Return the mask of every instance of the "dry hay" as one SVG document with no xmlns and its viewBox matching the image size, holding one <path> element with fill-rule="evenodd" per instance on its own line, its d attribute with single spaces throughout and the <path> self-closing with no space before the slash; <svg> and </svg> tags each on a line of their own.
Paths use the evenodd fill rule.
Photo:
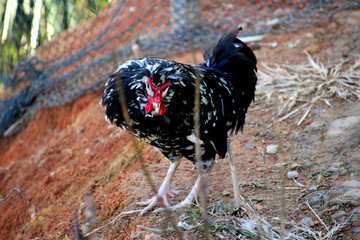
<svg viewBox="0 0 360 240">
<path fill-rule="evenodd" d="M 343 230 L 347 225 L 349 220 L 352 216 L 330 227 L 325 225 L 321 230 L 315 230 L 314 228 L 293 222 L 285 222 L 286 226 L 283 233 L 281 233 L 280 223 L 270 223 L 263 218 L 258 212 L 256 212 L 249 201 L 244 202 L 244 205 L 239 209 L 234 208 L 231 204 L 225 204 L 221 201 L 208 207 L 208 212 L 210 227 L 210 234 L 209 239 L 265 239 L 278 240 L 282 239 L 295 240 L 304 240 L 309 239 L 320 240 L 327 240 L 334 239 L 337 233 Z M 183 210 L 183 212 L 179 217 L 177 225 L 183 233 L 183 239 L 205 239 L 202 230 L 204 223 L 200 211 L 199 206 L 194 208 Z M 143 234 L 150 233 L 154 236 L 159 237 L 153 239 L 168 239 L 167 237 L 175 235 L 175 230 L 169 226 L 165 229 L 151 228 L 143 226 L 138 226 L 140 230 Z M 317 214 L 313 212 L 320 221 L 323 222 Z"/>
<path fill-rule="evenodd" d="M 278 240 L 282 239 L 295 240 L 304 240 L 308 239 L 321 240 L 330 240 L 335 238 L 337 233 L 341 231 L 346 227 L 351 216 L 339 223 L 331 227 L 326 226 L 317 214 L 311 209 L 314 215 L 324 224 L 325 228 L 320 230 L 316 230 L 310 227 L 292 222 L 286 222 L 286 229 L 281 233 L 280 223 L 270 223 L 263 218 L 259 213 L 255 211 L 250 201 L 244 201 L 241 208 L 237 209 L 230 204 L 225 204 L 221 201 L 208 207 L 208 223 L 210 226 L 210 235 L 207 239 L 265 239 Z M 157 227 L 153 228 L 141 225 L 138 226 L 139 231 L 132 234 L 134 239 L 145 235 L 151 239 L 168 239 L 177 236 L 181 239 L 205 239 L 203 231 L 204 221 L 201 213 L 199 204 L 198 203 L 192 208 L 181 210 L 180 215 L 177 219 L 177 227 L 180 229 L 175 229 L 166 223 L 162 228 Z M 111 229 L 122 217 L 138 213 L 140 211 L 129 211 L 121 213 L 107 224 L 85 235 L 86 236 L 92 235 L 97 232 L 105 233 Z M 177 234 L 180 230 L 182 237 Z M 159 222 L 165 223 L 165 219 Z"/>
<path fill-rule="evenodd" d="M 320 102 L 322 102 L 331 107 L 331 98 L 336 97 L 348 100 L 360 99 L 360 54 L 346 59 L 342 59 L 336 63 L 329 63 L 325 65 L 318 60 L 314 60 L 307 52 L 305 52 L 308 58 L 308 63 L 299 65 L 273 64 L 263 64 L 264 70 L 258 72 L 259 80 L 257 95 L 268 105 L 274 105 L 274 98 L 278 96 L 279 103 L 276 108 L 276 114 L 280 121 L 290 118 L 300 117 L 297 123 L 299 126 L 308 115 L 313 107 Z"/>
</svg>

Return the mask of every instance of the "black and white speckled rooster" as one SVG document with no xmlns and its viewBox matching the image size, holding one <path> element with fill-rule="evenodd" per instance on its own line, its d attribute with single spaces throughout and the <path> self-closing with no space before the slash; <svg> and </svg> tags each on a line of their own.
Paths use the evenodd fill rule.
<svg viewBox="0 0 360 240">
<path fill-rule="evenodd" d="M 149 58 L 130 60 L 121 65 L 114 74 L 112 74 L 106 84 L 101 103 L 105 107 L 106 117 L 110 122 L 127 129 L 134 135 L 143 141 L 152 145 L 161 152 L 170 162 L 170 167 L 164 181 L 155 196 L 147 201 L 138 204 L 147 205 L 141 212 L 145 213 L 161 201 L 172 210 L 190 205 L 199 189 L 200 176 L 186 199 L 175 206 L 170 206 L 167 198 L 177 192 L 170 188 L 172 178 L 179 164 L 181 158 L 185 157 L 195 163 L 195 143 L 200 143 L 201 161 L 204 172 L 209 172 L 215 161 L 216 153 L 220 158 L 224 158 L 227 151 L 227 144 L 228 132 L 235 133 L 243 127 L 247 110 L 254 97 L 257 79 L 256 72 L 256 58 L 252 50 L 244 43 L 236 38 L 239 30 L 237 29 L 224 35 L 215 46 L 204 53 L 205 63 L 197 65 L 187 65 L 168 60 L 156 58 Z M 194 135 L 194 109 L 195 77 L 200 77 L 200 139 Z M 125 121 L 120 103 L 125 101 L 130 121 Z M 121 82 L 123 87 L 118 87 Z"/>
</svg>

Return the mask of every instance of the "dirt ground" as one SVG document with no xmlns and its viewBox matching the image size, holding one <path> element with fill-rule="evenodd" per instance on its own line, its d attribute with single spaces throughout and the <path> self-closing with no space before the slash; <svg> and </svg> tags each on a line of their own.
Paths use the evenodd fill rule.
<svg viewBox="0 0 360 240">
<path fill-rule="evenodd" d="M 147 199 L 153 195 L 141 168 L 133 140 L 137 142 L 146 166 L 155 184 L 159 187 L 167 171 L 168 161 L 150 146 L 133 139 L 130 134 L 107 123 L 104 119 L 104 110 L 99 104 L 101 91 L 81 97 L 74 103 L 58 108 L 38 110 L 32 122 L 18 135 L 10 139 L 2 140 L 0 150 L 0 197 L 5 197 L 13 187 L 25 190 L 28 215 L 27 219 L 25 202 L 19 199 L 20 195 L 16 192 L 11 199 L 0 203 L 0 239 L 75 239 L 75 210 L 81 231 L 88 232 L 109 222 L 121 212 L 140 209 L 135 203 Z M 250 107 L 244 132 L 232 137 L 232 148 L 237 167 L 237 173 L 242 195 L 247 201 L 251 201 L 256 211 L 270 223 L 278 226 L 281 213 L 280 202 L 280 190 L 279 155 L 268 155 L 265 148 L 271 144 L 283 144 L 282 156 L 286 164 L 285 171 L 295 170 L 300 175 L 296 180 L 286 179 L 285 185 L 286 223 L 297 223 L 308 217 L 312 218 L 310 225 L 315 230 L 326 232 L 321 220 L 330 228 L 340 221 L 339 214 L 351 218 L 345 228 L 335 234 L 334 239 L 359 239 L 360 225 L 351 213 L 360 206 L 360 198 L 354 195 L 351 201 L 341 200 L 338 190 L 344 182 L 360 181 L 360 129 L 359 124 L 343 129 L 342 135 L 329 134 L 336 120 L 360 115 L 360 101 L 345 100 L 335 97 L 331 101 L 332 107 L 318 103 L 300 127 L 296 125 L 297 119 L 289 119 L 280 123 L 280 141 L 276 137 L 271 105 L 267 105 L 259 99 Z M 332 19 L 323 21 L 320 25 L 293 33 L 271 34 L 265 36 L 261 43 L 278 43 L 276 48 L 262 46 L 255 50 L 261 71 L 263 63 L 275 63 L 290 64 L 307 62 L 304 49 L 314 56 L 330 62 L 359 53 L 360 11 L 344 11 L 335 15 Z M 156 239 L 157 234 L 142 227 L 160 229 L 167 220 L 164 214 L 151 212 L 141 217 L 136 213 L 122 217 L 115 223 L 92 235 L 90 239 Z M 232 203 L 233 197 L 229 163 L 227 158 L 218 160 L 211 173 L 208 185 L 208 205 Z M 172 204 L 181 201 L 188 193 L 196 179 L 196 172 L 189 161 L 183 160 L 175 176 L 174 185 L 180 194 L 171 199 Z M 312 208 L 322 220 L 317 218 L 305 202 L 316 201 L 317 193 L 328 197 L 320 204 L 313 203 Z M 168 57 L 186 63 L 191 62 L 191 53 L 184 53 Z M 180 221 L 184 210 L 172 214 L 175 220 Z M 221 238 L 216 233 L 219 229 L 211 229 L 213 239 Z M 177 238 L 172 232 L 163 239 Z M 25 219 L 26 227 L 25 234 L 21 233 Z M 189 239 L 198 235 L 190 231 Z"/>
</svg>

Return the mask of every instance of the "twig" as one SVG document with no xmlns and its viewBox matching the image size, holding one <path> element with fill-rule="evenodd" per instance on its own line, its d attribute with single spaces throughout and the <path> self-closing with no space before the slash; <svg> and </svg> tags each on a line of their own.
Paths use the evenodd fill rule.
<svg viewBox="0 0 360 240">
<path fill-rule="evenodd" d="M 113 220 L 102 226 L 84 235 L 86 237 L 92 234 L 101 230 L 110 225 L 115 223 L 118 219 L 124 216 L 136 213 L 141 212 L 141 210 L 134 210 L 132 211 L 122 212 L 116 216 Z"/>
<path fill-rule="evenodd" d="M 196 164 L 198 172 L 200 179 L 200 193 L 199 191 L 200 196 L 201 208 L 200 208 L 204 222 L 204 229 L 205 239 L 210 239 L 209 226 L 208 216 L 207 209 L 208 205 L 207 198 L 207 185 L 202 176 L 206 174 L 203 173 L 205 172 L 201 164 L 202 160 L 200 141 L 195 141 L 195 156 Z M 195 83 L 194 106 L 194 114 L 193 118 L 194 122 L 194 133 L 197 139 L 201 139 L 200 132 L 200 94 L 201 77 L 199 73 L 195 67 Z M 191 52 L 193 64 L 196 64 L 197 61 L 195 51 L 192 33 L 192 27 L 190 26 L 186 28 L 187 38 Z M 190 22 L 189 9 L 187 9 L 186 14 L 187 23 Z M 187 8 L 189 7 L 187 4 Z"/>
<path fill-rule="evenodd" d="M 329 230 L 327 226 L 326 225 L 322 220 L 316 213 L 309 204 L 307 200 L 306 203 L 309 208 L 317 218 L 324 226 L 327 231 L 329 232 Z"/>
<path fill-rule="evenodd" d="M 172 230 L 170 228 L 166 229 L 159 229 L 151 228 L 141 225 L 137 225 L 138 228 L 143 229 L 150 232 L 161 235 L 162 234 L 168 231 L 168 230 Z"/>
<path fill-rule="evenodd" d="M 312 108 L 313 105 L 312 104 L 304 114 L 297 124 L 298 126 L 301 125 L 301 124 L 305 119 L 310 112 Z"/>
<path fill-rule="evenodd" d="M 27 219 L 28 219 L 28 209 L 27 200 L 25 192 L 26 191 L 21 189 L 15 188 L 13 188 L 5 198 L 0 198 L 0 203 L 1 203 L 9 198 L 11 203 L 14 203 L 15 201 L 11 199 L 11 197 L 14 191 L 16 191 L 20 193 L 20 199 L 24 201 L 26 210 L 26 213 L 24 221 L 24 225 L 22 229 L 22 234 L 26 233 L 25 232 Z"/>
<path fill-rule="evenodd" d="M 302 184 L 298 182 L 297 182 L 295 178 L 293 178 L 293 180 L 297 186 L 298 185 L 300 187 L 304 187 L 306 186 Z"/>
<path fill-rule="evenodd" d="M 341 230 L 347 223 L 352 217 L 354 213 L 353 211 L 352 214 L 344 221 L 339 224 L 338 224 L 331 228 L 331 229 L 324 237 L 324 239 L 332 239 L 332 238 L 336 232 Z"/>
</svg>

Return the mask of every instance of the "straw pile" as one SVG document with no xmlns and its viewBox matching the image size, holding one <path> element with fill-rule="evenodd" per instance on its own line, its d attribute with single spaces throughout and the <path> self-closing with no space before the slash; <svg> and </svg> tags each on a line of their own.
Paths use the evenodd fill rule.
<svg viewBox="0 0 360 240">
<path fill-rule="evenodd" d="M 271 64 L 263 64 L 263 71 L 259 71 L 259 82 L 257 94 L 267 106 L 275 104 L 274 98 L 278 96 L 278 103 L 275 109 L 279 122 L 289 118 L 297 118 L 297 125 L 301 124 L 309 114 L 315 105 L 322 102 L 331 107 L 332 98 L 337 97 L 348 100 L 355 100 L 360 99 L 360 54 L 346 59 L 342 59 L 336 63 L 329 63 L 325 65 L 318 60 L 314 60 L 309 54 L 305 52 L 308 59 L 308 63 L 299 65 Z"/>
</svg>

